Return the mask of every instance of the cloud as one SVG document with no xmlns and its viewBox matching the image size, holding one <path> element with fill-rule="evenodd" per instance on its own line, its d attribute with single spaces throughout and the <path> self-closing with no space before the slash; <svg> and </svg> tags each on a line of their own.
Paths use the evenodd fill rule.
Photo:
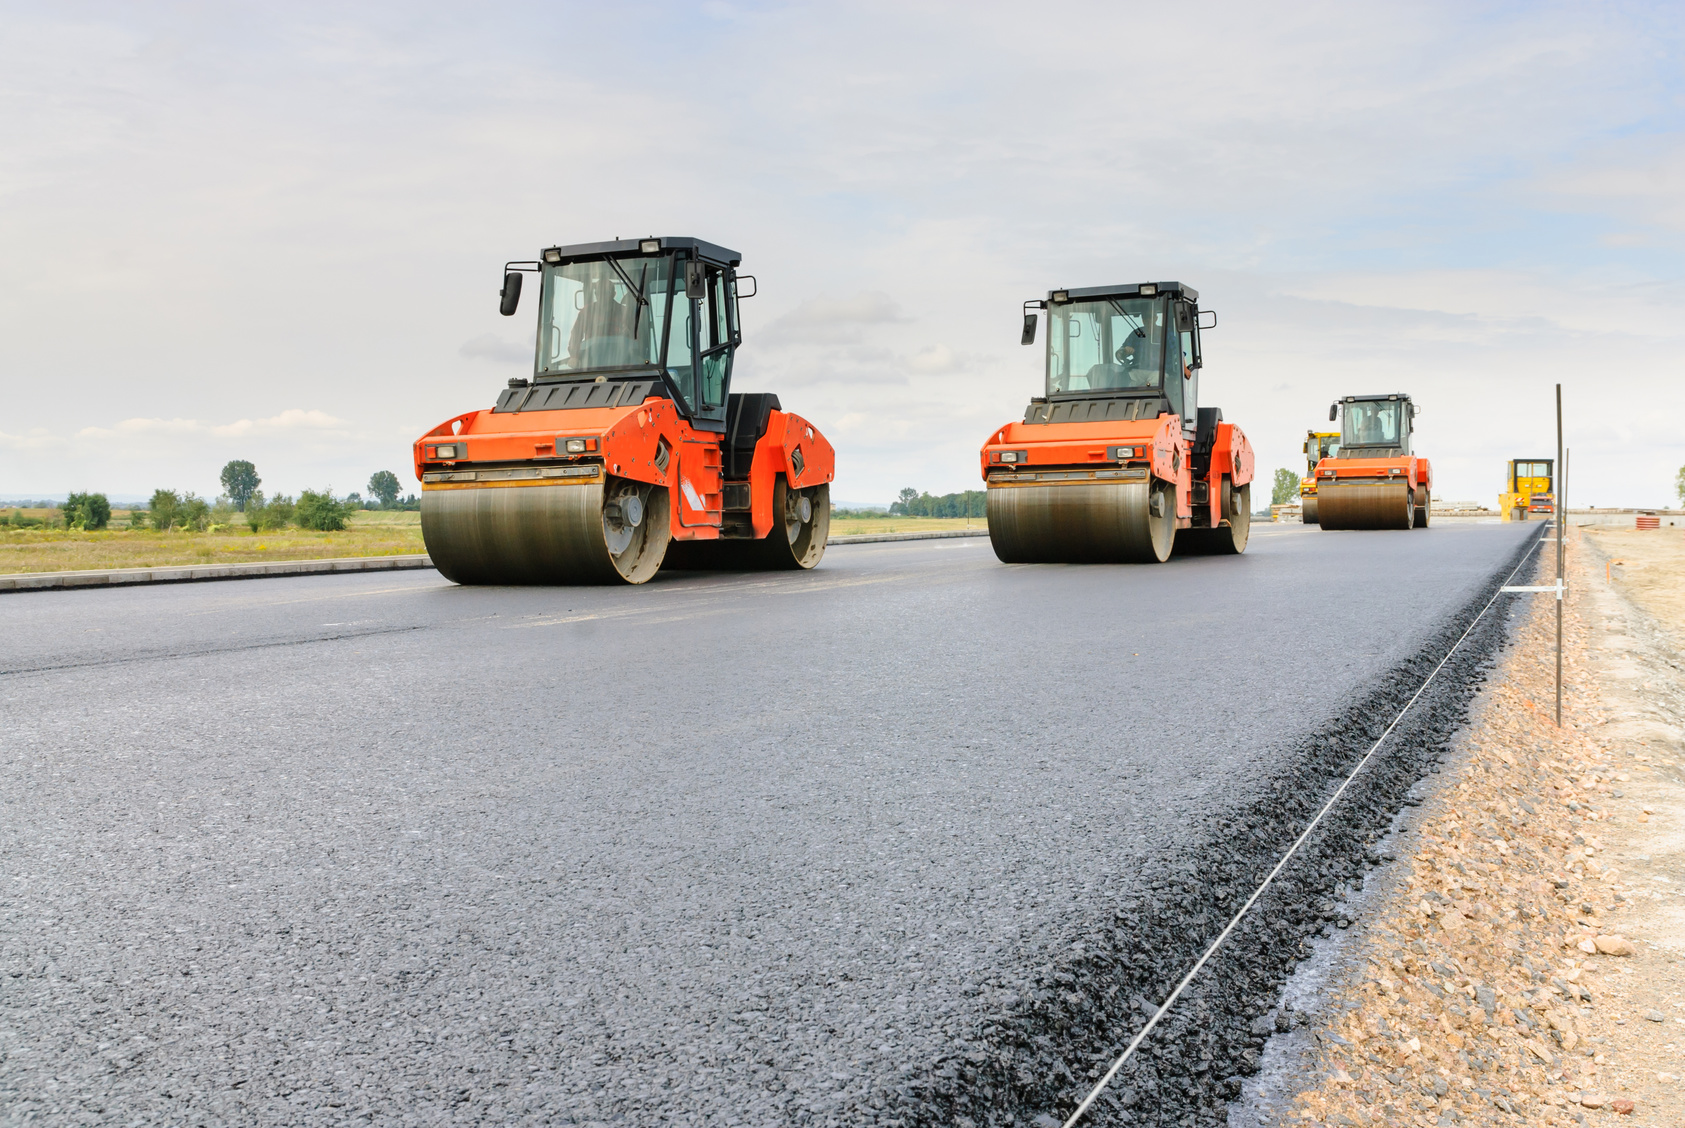
<svg viewBox="0 0 1685 1128">
<path fill-rule="evenodd" d="M 533 361 L 533 345 L 509 341 L 494 334 L 485 333 L 462 344 L 457 353 L 466 358 L 491 361 L 499 363 L 517 363 L 531 365 Z"/>
<path fill-rule="evenodd" d="M 219 438 L 239 438 L 301 432 L 344 433 L 347 423 L 318 409 L 286 409 L 273 417 L 256 420 L 242 419 L 224 424 L 209 423 L 195 419 L 129 418 L 109 427 L 85 427 L 75 433 L 77 439 L 143 438 L 153 436 L 213 436 Z"/>
<path fill-rule="evenodd" d="M 822 297 L 809 300 L 772 322 L 760 335 L 760 339 L 769 343 L 849 344 L 865 340 L 868 327 L 904 323 L 911 320 L 893 298 L 880 291 L 863 291 L 848 297 L 840 298 Z"/>
</svg>

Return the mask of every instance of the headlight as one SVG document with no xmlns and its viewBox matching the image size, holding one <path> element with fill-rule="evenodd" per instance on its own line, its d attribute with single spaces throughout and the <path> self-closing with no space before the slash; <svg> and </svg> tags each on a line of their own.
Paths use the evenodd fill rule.
<svg viewBox="0 0 1685 1128">
<path fill-rule="evenodd" d="M 639 249 L 641 253 L 648 254 L 653 254 L 658 253 L 661 249 L 661 244 L 659 239 L 646 239 L 639 242 Z"/>
<path fill-rule="evenodd" d="M 1003 464 L 1027 464 L 1027 451 L 1000 451 L 991 453 L 991 462 Z"/>
<path fill-rule="evenodd" d="M 598 440 L 594 437 L 586 437 L 574 438 L 558 437 L 556 441 L 556 452 L 571 455 L 593 452 L 598 449 Z"/>
<path fill-rule="evenodd" d="M 458 444 L 442 444 L 428 448 L 430 457 L 439 460 L 453 460 L 462 456 Z"/>
<path fill-rule="evenodd" d="M 563 260 L 559 248 L 546 249 L 542 253 L 542 257 L 545 262 L 552 265 L 558 264 Z"/>
</svg>

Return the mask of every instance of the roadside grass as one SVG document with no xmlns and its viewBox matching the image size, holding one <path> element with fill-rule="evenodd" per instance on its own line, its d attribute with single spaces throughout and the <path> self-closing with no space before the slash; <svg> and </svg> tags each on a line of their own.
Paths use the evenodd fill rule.
<svg viewBox="0 0 1685 1128">
<path fill-rule="evenodd" d="M 254 534 L 245 525 L 227 526 L 202 533 L 128 528 L 129 511 L 114 511 L 108 529 L 92 532 L 57 529 L 0 529 L 0 574 L 89 570 L 415 554 L 424 552 L 418 512 L 409 511 L 356 511 L 344 532 L 321 532 L 291 528 Z M 23 516 L 56 516 L 57 510 L 22 510 Z"/>
<path fill-rule="evenodd" d="M 115 509 L 108 529 L 90 532 L 51 528 L 0 528 L 0 574 L 131 568 L 216 563 L 233 563 L 415 554 L 424 552 L 418 511 L 355 511 L 345 532 L 321 532 L 292 528 L 255 534 L 243 525 L 224 526 L 204 533 L 128 528 L 130 512 Z M 833 518 L 829 531 L 833 536 L 974 529 L 986 529 L 985 519 L 886 517 Z M 24 517 L 57 518 L 57 509 L 6 510 L 7 514 L 20 511 Z"/>
</svg>

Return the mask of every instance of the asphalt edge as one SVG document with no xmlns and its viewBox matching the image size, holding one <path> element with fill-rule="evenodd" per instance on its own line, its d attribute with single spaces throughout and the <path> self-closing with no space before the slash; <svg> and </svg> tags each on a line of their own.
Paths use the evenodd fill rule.
<svg viewBox="0 0 1685 1128">
<path fill-rule="evenodd" d="M 1256 800 L 1231 814 L 1188 829 L 1186 860 L 1168 861 L 1146 876 L 1147 892 L 1075 912 L 1068 928 L 1019 952 L 1020 1003 L 977 1018 L 971 1036 L 958 1038 L 948 1058 L 908 1067 L 895 1114 L 905 1125 L 1057 1128 L 1223 926 L 1503 584 L 1536 546 L 1536 536 L 1525 538 L 1414 653 L 1371 682 L 1369 691 L 1298 742 L 1278 771 L 1258 782 Z M 1088 1115 L 1093 1124 L 1226 1124 L 1229 1104 L 1260 1065 L 1265 1023 L 1292 972 L 1311 954 L 1310 936 L 1334 927 L 1340 885 L 1357 882 L 1383 859 L 1375 850 L 1416 787 L 1446 764 L 1468 712 L 1513 634 L 1505 603 L 1497 602 L 1334 809 Z M 1201 843 L 1225 842 L 1228 857 L 1196 861 Z"/>
</svg>

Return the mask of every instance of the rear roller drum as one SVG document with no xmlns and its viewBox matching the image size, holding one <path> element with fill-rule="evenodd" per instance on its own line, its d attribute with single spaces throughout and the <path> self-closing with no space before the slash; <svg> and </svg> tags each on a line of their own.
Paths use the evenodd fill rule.
<svg viewBox="0 0 1685 1128">
<path fill-rule="evenodd" d="M 744 571 L 812 569 L 822 558 L 828 537 L 830 510 L 828 483 L 802 489 L 791 489 L 781 473 L 775 480 L 773 495 L 773 526 L 768 535 L 759 539 L 728 539 L 697 541 L 674 541 L 667 550 L 664 568 L 680 570 L 721 570 Z"/>
<path fill-rule="evenodd" d="M 1178 555 L 1229 554 L 1240 554 L 1244 552 L 1249 538 L 1250 518 L 1250 483 L 1234 490 L 1226 477 L 1221 484 L 1223 499 L 1222 509 L 1228 524 L 1213 528 L 1187 528 L 1178 530 L 1175 539 L 1175 551 Z"/>
<path fill-rule="evenodd" d="M 670 537 L 669 495 L 665 489 L 629 479 L 611 477 L 589 485 L 561 484 L 482 487 L 425 491 L 422 498 L 422 532 L 428 553 L 441 574 L 458 584 L 539 584 L 644 583 L 658 571 Z"/>
<path fill-rule="evenodd" d="M 987 489 L 987 518 L 991 543 L 998 558 L 1007 563 L 1132 563 L 1163 562 L 1169 557 L 1175 536 L 1175 497 L 1162 482 L 1089 482 L 1065 485 L 997 486 Z"/>
<path fill-rule="evenodd" d="M 1319 523 L 1321 528 L 1331 530 L 1354 529 L 1409 529 L 1414 521 L 1414 505 L 1411 491 L 1405 482 L 1342 483 L 1330 481 L 1318 485 Z"/>
<path fill-rule="evenodd" d="M 1302 515 L 1303 523 L 1313 525 L 1318 523 L 1318 508 L 1317 499 L 1314 495 L 1302 498 Z"/>
<path fill-rule="evenodd" d="M 1418 504 L 1414 508 L 1413 528 L 1428 528 L 1431 512 L 1431 499 L 1426 489 L 1420 491 Z"/>
</svg>

